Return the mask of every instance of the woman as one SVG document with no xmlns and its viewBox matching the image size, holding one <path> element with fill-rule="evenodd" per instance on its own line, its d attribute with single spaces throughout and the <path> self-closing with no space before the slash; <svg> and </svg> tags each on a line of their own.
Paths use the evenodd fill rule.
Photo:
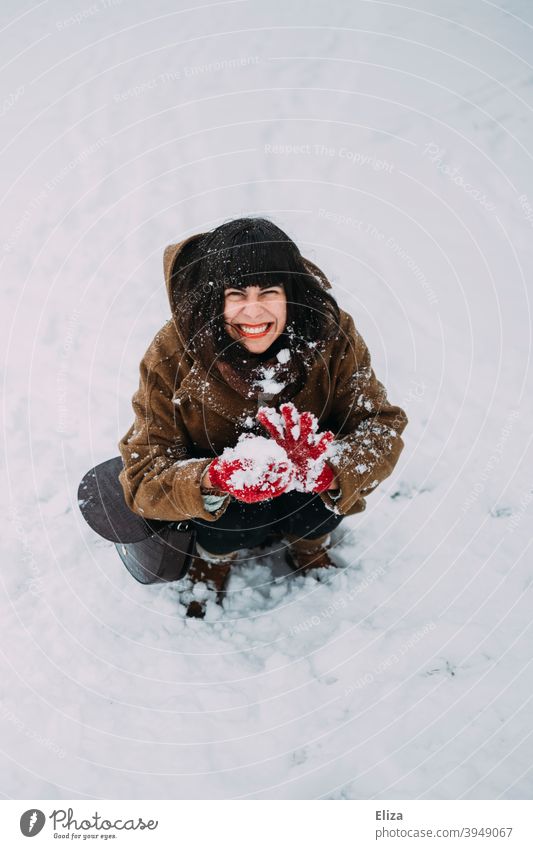
<svg viewBox="0 0 533 849">
<path fill-rule="evenodd" d="M 197 525 L 197 552 L 188 574 L 192 587 L 187 614 L 202 618 L 206 602 L 194 584 L 205 584 L 220 602 L 232 565 L 240 550 L 284 537 L 288 544 L 286 559 L 299 572 L 335 566 L 328 553 L 329 534 L 344 518 L 365 510 L 365 499 L 392 471 L 404 446 L 401 436 L 408 420 L 402 408 L 388 404 L 385 390 L 372 371 L 369 352 L 350 315 L 338 307 L 325 274 L 301 254 L 295 243 L 279 227 L 265 218 L 240 218 L 166 247 L 164 254 L 164 272 L 172 316 L 150 344 L 140 364 L 140 384 L 132 400 L 136 420 L 119 444 L 124 466 L 120 479 L 129 508 L 147 519 L 191 520 Z M 257 463 L 258 480 L 247 488 L 236 484 L 222 455 L 235 446 L 252 450 L 266 447 L 269 471 L 265 478 Z"/>
</svg>

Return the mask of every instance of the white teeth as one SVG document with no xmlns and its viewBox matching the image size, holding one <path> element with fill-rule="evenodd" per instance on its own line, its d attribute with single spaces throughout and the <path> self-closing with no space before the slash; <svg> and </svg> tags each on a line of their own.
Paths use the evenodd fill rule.
<svg viewBox="0 0 533 849">
<path fill-rule="evenodd" d="M 258 334 L 265 332 L 270 323 L 266 323 L 258 327 L 253 327 L 245 325 L 239 325 L 239 327 L 247 333 Z"/>
</svg>

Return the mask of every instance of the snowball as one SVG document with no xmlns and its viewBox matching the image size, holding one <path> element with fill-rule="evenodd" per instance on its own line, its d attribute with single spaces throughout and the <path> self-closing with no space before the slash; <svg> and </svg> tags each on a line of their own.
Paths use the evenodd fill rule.
<svg viewBox="0 0 533 849">
<path fill-rule="evenodd" d="M 287 466 L 281 477 L 281 483 L 288 483 L 292 475 L 292 468 L 284 448 L 274 441 L 265 437 L 248 434 L 241 434 L 235 447 L 225 449 L 219 459 L 228 462 L 239 460 L 243 463 L 243 468 L 235 470 L 229 477 L 229 483 L 235 489 L 239 490 L 261 484 L 260 488 L 266 490 L 280 479 L 279 469 L 273 470 L 269 469 L 269 465 L 273 463 L 278 464 L 283 463 Z"/>
</svg>

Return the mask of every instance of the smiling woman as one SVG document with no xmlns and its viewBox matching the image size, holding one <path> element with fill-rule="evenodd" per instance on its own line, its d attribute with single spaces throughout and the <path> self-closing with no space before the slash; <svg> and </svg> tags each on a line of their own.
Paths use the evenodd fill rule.
<svg viewBox="0 0 533 849">
<path fill-rule="evenodd" d="M 196 549 L 184 597 L 188 616 L 204 616 L 208 597 L 197 585 L 214 591 L 214 601 L 221 602 L 232 564 L 241 549 L 252 549 L 271 539 L 286 537 L 286 562 L 301 575 L 313 569 L 335 567 L 327 551 L 330 533 L 346 516 L 365 510 L 365 496 L 392 472 L 403 446 L 400 435 L 408 421 L 403 410 L 388 403 L 384 388 L 371 369 L 370 354 L 350 315 L 338 306 L 325 274 L 301 253 L 294 241 L 272 222 L 260 217 L 228 221 L 210 232 L 197 234 L 165 248 L 164 269 L 172 316 L 149 347 L 141 363 L 139 388 L 133 398 L 136 421 L 118 445 L 125 465 L 120 477 L 127 505 L 146 519 L 165 521 L 191 520 L 197 531 Z"/>
<path fill-rule="evenodd" d="M 266 350 L 284 331 L 287 317 L 287 299 L 283 287 L 279 286 L 262 289 L 258 286 L 248 286 L 242 291 L 230 288 L 225 290 L 224 317 L 227 332 L 232 338 L 242 342 L 246 349 L 254 353 L 260 353 Z"/>
</svg>

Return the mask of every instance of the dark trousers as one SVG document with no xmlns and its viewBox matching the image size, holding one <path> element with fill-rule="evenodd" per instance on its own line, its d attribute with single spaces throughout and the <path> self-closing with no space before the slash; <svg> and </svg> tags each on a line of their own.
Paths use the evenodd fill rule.
<svg viewBox="0 0 533 849">
<path fill-rule="evenodd" d="M 232 497 L 224 514 L 215 523 L 197 518 L 192 520 L 197 530 L 197 541 L 207 551 L 214 554 L 224 554 L 244 548 L 253 548 L 262 544 L 270 533 L 277 532 L 313 539 L 330 532 L 339 525 L 343 517 L 328 509 L 318 494 L 310 494 L 293 491 L 270 500 L 249 504 Z"/>
</svg>

